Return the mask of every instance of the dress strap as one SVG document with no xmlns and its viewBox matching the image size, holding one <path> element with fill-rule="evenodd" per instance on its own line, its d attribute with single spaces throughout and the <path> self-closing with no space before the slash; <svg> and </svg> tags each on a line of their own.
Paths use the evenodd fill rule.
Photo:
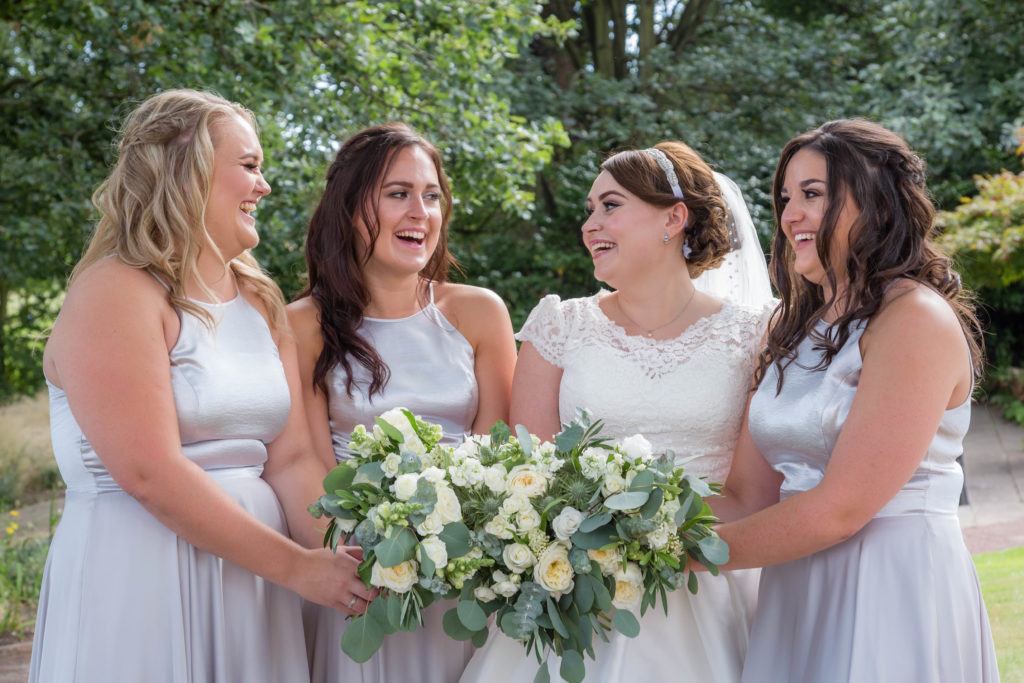
<svg viewBox="0 0 1024 683">
<path fill-rule="evenodd" d="M 433 306 L 435 302 L 434 295 L 434 283 L 432 280 L 428 282 L 429 305 Z"/>
<path fill-rule="evenodd" d="M 156 273 L 146 268 L 146 272 L 153 276 L 169 293 L 171 290 L 170 286 Z"/>
</svg>

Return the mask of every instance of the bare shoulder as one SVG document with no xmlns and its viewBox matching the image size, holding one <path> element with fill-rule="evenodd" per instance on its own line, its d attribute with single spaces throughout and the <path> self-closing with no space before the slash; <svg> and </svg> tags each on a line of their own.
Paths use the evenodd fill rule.
<svg viewBox="0 0 1024 683">
<path fill-rule="evenodd" d="M 865 346 L 883 339 L 897 340 L 902 344 L 912 344 L 936 345 L 959 350 L 965 346 L 964 334 L 958 318 L 948 301 L 928 286 L 911 280 L 903 279 L 894 284 L 886 294 L 882 307 L 871 320 L 864 336 Z"/>
<path fill-rule="evenodd" d="M 316 346 L 318 350 L 322 343 L 322 337 L 320 325 L 320 313 L 318 303 L 310 296 L 305 296 L 288 304 L 285 309 L 290 327 L 300 347 Z"/>
<path fill-rule="evenodd" d="M 509 314 L 504 302 L 495 292 L 486 288 L 463 284 L 453 283 L 438 283 L 434 285 L 435 302 L 442 311 L 452 319 L 452 323 L 459 327 L 462 322 L 468 323 L 477 319 L 484 319 L 492 322 L 508 318 Z"/>
</svg>

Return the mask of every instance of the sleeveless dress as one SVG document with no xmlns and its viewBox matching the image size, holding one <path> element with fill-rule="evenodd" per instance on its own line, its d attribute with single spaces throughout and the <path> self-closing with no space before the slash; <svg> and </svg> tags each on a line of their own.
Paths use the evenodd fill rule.
<svg viewBox="0 0 1024 683">
<path fill-rule="evenodd" d="M 144 681 L 148 683 L 217 682 L 275 683 L 308 680 L 298 595 L 214 555 L 194 547 L 167 528 L 118 485 L 82 433 L 63 391 L 50 383 L 51 434 L 56 459 L 67 488 L 64 512 L 50 548 L 41 589 L 29 678 L 30 683 L 59 682 Z M 195 302 L 211 312 L 218 324 L 211 330 L 191 314 L 179 312 L 182 330 L 170 354 L 170 375 L 183 451 L 254 517 L 287 535 L 283 512 L 272 488 L 260 477 L 267 457 L 266 445 L 283 430 L 290 408 L 288 388 L 276 346 L 264 318 L 240 295 L 222 305 Z"/>
<path fill-rule="evenodd" d="M 432 285 L 429 302 L 420 312 L 403 319 L 364 318 L 358 333 L 376 350 L 391 372 L 382 393 L 367 397 L 370 375 L 363 366 L 353 362 L 352 369 L 355 380 L 352 397 L 346 393 L 344 369 L 338 364 L 328 374 L 328 411 L 335 454 L 339 461 L 348 456 L 348 435 L 357 424 L 373 424 L 375 417 L 392 408 L 402 406 L 428 421 L 443 426 L 443 443 L 456 444 L 469 434 L 479 406 L 473 347 L 434 304 Z M 381 649 L 366 663 L 355 663 L 341 650 L 340 641 L 348 620 L 344 614 L 312 603 L 306 603 L 307 634 L 313 683 L 435 683 L 457 681 L 473 652 L 472 644 L 453 640 L 443 632 L 442 617 L 457 602 L 441 601 L 428 606 L 423 613 L 424 624 L 413 633 L 399 632 L 387 636 Z"/>
<path fill-rule="evenodd" d="M 602 435 L 619 440 L 640 432 L 651 442 L 655 452 L 674 451 L 677 457 L 700 456 L 686 465 L 688 472 L 724 483 L 740 428 L 757 349 L 770 309 L 756 310 L 726 302 L 720 311 L 697 321 L 675 339 L 661 340 L 629 335 L 604 315 L 597 302 L 608 293 L 603 291 L 592 297 L 562 301 L 555 295 L 546 296 L 532 312 L 517 339 L 530 342 L 545 360 L 563 369 L 559 392 L 559 415 L 562 423 L 572 421 L 579 407 L 605 422 Z M 755 605 L 758 570 L 743 570 L 712 576 L 702 572 L 696 596 L 684 588 L 668 593 L 668 616 L 660 604 L 640 618 L 641 632 L 635 640 L 610 632 L 608 644 L 594 638 L 596 662 L 586 658 L 587 682 L 670 681 L 738 682 Z M 468 666 L 462 682 L 533 681 L 539 665 L 534 655 L 527 656 L 524 646 L 492 626 L 488 641 Z M 558 656 L 547 657 L 551 680 L 560 680 Z"/>
<path fill-rule="evenodd" d="M 970 683 L 998 681 L 997 665 L 987 616 L 974 565 L 963 541 L 957 514 L 963 475 L 957 460 L 970 420 L 970 398 L 962 404 L 946 411 L 928 451 L 908 482 L 863 529 L 847 540 L 810 556 L 762 569 L 759 604 L 742 679 L 744 683 L 840 683 L 860 681 Z M 815 487 L 821 480 L 856 393 L 862 367 L 859 343 L 864 327 L 858 325 L 825 371 L 811 371 L 819 357 L 808 338 L 799 345 L 797 359 L 785 369 L 782 393 L 776 396 L 777 370 L 771 367 L 752 400 L 748 427 L 760 451 L 774 469 L 784 475 L 781 499 Z"/>
</svg>

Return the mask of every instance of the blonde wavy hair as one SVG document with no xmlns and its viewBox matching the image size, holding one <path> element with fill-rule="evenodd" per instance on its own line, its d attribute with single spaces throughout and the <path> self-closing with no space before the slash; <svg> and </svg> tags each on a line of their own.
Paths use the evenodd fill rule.
<svg viewBox="0 0 1024 683">
<path fill-rule="evenodd" d="M 193 279 L 214 302 L 219 299 L 197 275 L 197 259 L 202 248 L 216 248 L 203 221 L 212 183 L 214 159 L 213 127 L 230 116 L 239 115 L 257 129 L 253 112 L 210 92 L 176 88 L 148 98 L 128 116 L 117 139 L 117 160 L 108 178 L 95 191 L 91 200 L 101 214 L 86 252 L 71 274 L 71 283 L 92 264 L 112 254 L 131 267 L 150 271 L 168 287 L 168 302 L 177 309 L 191 313 L 211 327 L 214 323 L 212 315 L 185 296 L 185 285 Z M 279 288 L 247 250 L 228 263 L 239 282 L 251 286 L 268 311 L 271 326 L 277 329 L 284 323 L 284 299 Z"/>
</svg>

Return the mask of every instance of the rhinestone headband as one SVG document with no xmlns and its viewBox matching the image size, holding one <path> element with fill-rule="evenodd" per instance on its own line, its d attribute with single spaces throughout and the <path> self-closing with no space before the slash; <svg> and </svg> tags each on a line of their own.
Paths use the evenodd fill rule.
<svg viewBox="0 0 1024 683">
<path fill-rule="evenodd" d="M 673 165 L 664 152 L 655 148 L 648 148 L 643 150 L 645 153 L 653 159 L 665 174 L 667 180 L 675 197 L 682 200 L 684 196 L 679 183 L 678 178 Z"/>
</svg>

